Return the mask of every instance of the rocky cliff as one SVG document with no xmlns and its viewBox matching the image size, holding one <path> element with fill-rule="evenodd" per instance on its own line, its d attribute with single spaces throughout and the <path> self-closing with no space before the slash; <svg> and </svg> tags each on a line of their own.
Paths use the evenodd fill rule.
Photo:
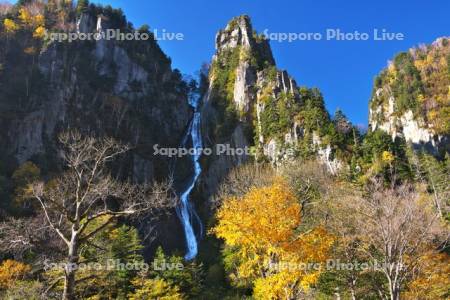
<svg viewBox="0 0 450 300">
<path fill-rule="evenodd" d="M 391 61 L 386 69 L 376 78 L 372 98 L 370 103 L 369 122 L 371 131 L 379 129 L 385 131 L 393 137 L 403 137 L 407 142 L 411 142 L 416 147 L 424 147 L 436 153 L 448 151 L 448 139 L 450 132 L 450 39 L 445 37 L 438 39 L 430 45 L 422 45 L 399 54 Z"/>
<path fill-rule="evenodd" d="M 8 183 L 14 171 L 27 160 L 37 165 L 43 178 L 50 178 L 62 170 L 58 152 L 57 135 L 65 129 L 75 129 L 85 134 L 112 136 L 131 146 L 131 150 L 120 161 L 111 167 L 115 177 L 140 183 L 167 179 L 174 159 L 160 155 L 154 155 L 153 146 L 158 144 L 160 148 L 178 147 L 192 116 L 192 109 L 187 102 L 191 89 L 178 71 L 171 68 L 171 60 L 162 52 L 155 39 L 124 41 L 102 39 L 98 40 L 53 41 L 36 36 L 32 28 L 22 26 L 19 18 L 17 22 L 21 27 L 15 31 L 0 30 L 0 147 L 0 204 L 2 208 L 10 206 L 13 191 Z M 48 6 L 33 6 L 33 12 L 42 10 L 47 19 L 46 28 L 50 33 L 74 32 L 83 33 L 101 33 L 108 29 L 118 29 L 124 33 L 136 31 L 119 9 L 91 5 L 76 16 L 72 7 Z M 183 248 L 182 230 L 174 211 L 171 216 L 165 217 L 155 225 L 161 245 L 168 249 Z M 145 237 L 154 228 L 155 224 L 147 224 L 145 217 L 137 224 Z M 11 11 L 10 20 L 17 20 L 17 13 Z M 138 30 L 152 35 L 144 26 Z M 59 18 L 64 18 L 64 22 L 51 23 Z M 62 0 L 58 5 L 66 3 Z"/>
<path fill-rule="evenodd" d="M 139 182 L 149 181 L 155 177 L 164 178 L 168 170 L 168 158 L 153 156 L 152 149 L 153 144 L 160 144 L 160 147 L 177 146 L 192 113 L 187 101 L 188 86 L 182 80 L 180 73 L 171 69 L 170 62 L 154 40 L 125 42 L 104 40 L 63 42 L 53 41 L 38 42 L 34 39 L 27 40 L 26 33 L 17 32 L 17 36 L 9 37 L 7 46 L 2 48 L 0 78 L 0 109 L 2 132 L 0 139 L 1 153 L 15 165 L 19 165 L 28 160 L 32 160 L 39 165 L 45 165 L 55 161 L 56 145 L 55 138 L 60 131 L 67 128 L 76 128 L 80 131 L 114 136 L 133 147 L 130 156 L 121 168 L 123 176 L 130 177 Z M 81 14 L 73 23 L 79 33 L 100 33 L 110 28 L 126 31 L 134 30 L 119 11 L 114 11 L 92 6 L 91 9 Z M 35 49 L 33 53 L 27 50 L 30 45 Z M 48 28 L 56 32 L 58 28 Z"/>
<path fill-rule="evenodd" d="M 277 69 L 268 40 L 254 31 L 249 17 L 244 15 L 232 19 L 225 29 L 219 31 L 216 36 L 216 52 L 212 60 L 209 72 L 209 87 L 204 97 L 203 112 L 205 141 L 214 148 L 219 144 L 228 144 L 233 148 L 251 147 L 254 152 L 254 157 L 259 160 L 268 160 L 275 164 L 298 155 L 300 151 L 316 153 L 334 174 L 340 166 L 335 157 L 336 148 L 327 137 L 329 124 L 333 127 L 330 117 L 326 111 L 322 96 L 317 89 L 299 88 L 295 80 L 285 71 Z M 249 155 L 237 156 L 221 155 L 204 159 L 206 170 L 202 179 L 203 187 L 207 195 L 212 195 L 220 181 L 230 169 L 248 159 Z"/>
</svg>

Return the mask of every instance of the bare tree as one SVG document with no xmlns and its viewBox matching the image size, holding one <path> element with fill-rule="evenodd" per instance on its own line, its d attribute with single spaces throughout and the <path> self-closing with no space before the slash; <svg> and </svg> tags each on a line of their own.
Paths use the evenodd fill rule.
<svg viewBox="0 0 450 300">
<path fill-rule="evenodd" d="M 75 299 L 75 267 L 79 262 L 79 248 L 102 230 L 116 218 L 122 216 L 129 216 L 144 213 L 148 214 L 174 204 L 170 186 L 166 184 L 159 184 L 139 186 L 113 179 L 108 172 L 108 164 L 130 148 L 110 138 L 104 138 L 84 137 L 77 132 L 70 131 L 60 135 L 59 140 L 62 145 L 62 155 L 67 167 L 66 171 L 59 177 L 47 183 L 38 182 L 31 185 L 31 195 L 38 203 L 49 226 L 64 243 L 66 251 L 64 275 L 64 282 L 63 299 Z"/>
<path fill-rule="evenodd" d="M 366 197 L 361 198 L 353 203 L 355 207 L 357 226 L 361 240 L 367 245 L 363 249 L 372 260 L 379 262 L 377 266 L 387 279 L 390 299 L 395 300 L 399 299 L 402 286 L 415 271 L 422 254 L 432 246 L 434 241 L 441 232 L 439 221 L 439 214 L 425 201 L 423 197 L 409 185 L 387 188 L 383 188 L 381 183 L 376 183 Z"/>
<path fill-rule="evenodd" d="M 7 13 L 11 11 L 12 7 L 13 7 L 12 4 L 9 3 L 4 1 L 1 1 L 0 4 L 0 16 L 6 15 Z"/>
<path fill-rule="evenodd" d="M 333 250 L 333 257 L 345 263 L 353 264 L 366 263 L 370 262 L 371 258 L 363 249 L 367 249 L 367 244 L 361 237 L 360 225 L 362 216 L 357 209 L 359 206 L 354 204 L 362 201 L 362 192 L 351 185 L 343 185 L 342 190 L 336 189 L 331 191 L 327 201 L 321 203 L 321 207 L 326 210 L 327 220 L 327 229 L 337 237 L 337 242 Z M 376 280 L 382 276 L 377 272 L 372 272 L 364 268 L 359 268 L 355 267 L 347 270 L 340 270 L 335 272 L 339 277 L 340 280 L 339 285 L 336 289 L 336 295 L 347 289 L 352 300 L 358 299 L 360 295 L 367 295 L 369 293 L 376 295 L 381 299 L 386 299 L 386 292 L 384 288 L 384 280 Z M 339 289 L 341 285 L 344 289 Z"/>
<path fill-rule="evenodd" d="M 32 1 L 28 3 L 23 7 L 32 15 L 30 16 L 44 15 L 45 11 L 45 3 L 44 3 L 40 1 Z"/>
<path fill-rule="evenodd" d="M 35 261 L 42 262 L 48 257 L 48 253 L 52 253 L 52 258 L 61 257 L 62 241 L 56 238 L 55 232 L 46 224 L 44 215 L 42 213 L 31 217 L 23 218 L 15 218 L 9 217 L 0 223 L 0 251 L 6 253 L 14 255 L 14 259 L 23 259 L 24 256 L 31 251 L 37 255 Z"/>
<path fill-rule="evenodd" d="M 263 187 L 272 184 L 276 171 L 270 165 L 247 163 L 231 170 L 229 174 L 225 177 L 213 199 L 213 205 L 215 208 L 219 207 L 224 199 L 232 196 L 239 197 L 243 196 L 253 188 Z"/>
<path fill-rule="evenodd" d="M 313 222 L 315 218 L 318 222 L 322 222 L 323 212 L 320 211 L 324 201 L 342 194 L 339 186 L 335 184 L 334 179 L 328 171 L 327 167 L 317 160 L 302 160 L 283 165 L 280 169 L 280 174 L 282 175 L 288 180 L 289 184 L 298 196 L 301 205 L 303 222 L 304 222 L 308 219 Z"/>
</svg>

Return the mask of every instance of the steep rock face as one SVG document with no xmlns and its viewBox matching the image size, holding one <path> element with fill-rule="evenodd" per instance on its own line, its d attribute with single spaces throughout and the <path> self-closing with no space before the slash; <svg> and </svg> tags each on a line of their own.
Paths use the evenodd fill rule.
<svg viewBox="0 0 450 300">
<path fill-rule="evenodd" d="M 435 148 L 442 137 L 435 134 L 432 128 L 426 123 L 422 117 L 415 117 L 412 111 L 408 110 L 398 117 L 395 110 L 395 99 L 393 96 L 389 96 L 387 110 L 382 106 L 377 107 L 375 110 L 369 109 L 369 123 L 371 130 L 375 130 L 380 129 L 390 134 L 393 140 L 399 136 L 404 137 L 406 141 L 412 142 L 414 144 L 429 144 Z M 379 88 L 376 94 L 379 95 L 385 91 Z"/>
<path fill-rule="evenodd" d="M 177 70 L 172 70 L 170 60 L 161 50 L 155 40 L 140 41 L 94 40 L 65 42 L 36 40 L 31 33 L 23 31 L 8 37 L 8 43 L 3 43 L 0 52 L 0 167 L 0 177 L 9 177 L 17 167 L 27 161 L 32 161 L 40 168 L 43 177 L 53 176 L 61 171 L 62 165 L 58 151 L 57 136 L 61 131 L 74 128 L 85 134 L 112 136 L 131 146 L 131 150 L 111 166 L 115 177 L 140 183 L 166 179 L 172 170 L 173 158 L 154 154 L 153 146 L 158 144 L 159 148 L 178 147 L 192 115 L 192 109 L 188 103 L 189 87 Z M 135 31 L 119 10 L 92 5 L 76 19 L 68 19 L 65 30 L 75 30 L 80 33 L 99 33 L 111 29 L 119 29 L 122 33 Z M 156 227 L 160 244 L 169 249 L 182 249 L 184 245 L 181 226 L 175 213 L 158 221 L 148 220 L 143 216 L 139 223 L 139 228 L 145 235 Z M 48 27 L 49 32 L 61 32 L 60 28 Z"/>
<path fill-rule="evenodd" d="M 450 117 L 450 74 L 449 70 L 450 52 L 450 38 L 440 38 L 430 45 L 422 45 L 403 53 L 398 54 L 388 66 L 376 79 L 369 112 L 369 125 L 371 130 L 381 129 L 391 135 L 393 139 L 397 137 L 402 137 L 417 147 L 424 147 L 434 152 L 449 151 Z"/>
<path fill-rule="evenodd" d="M 203 174 L 201 181 L 201 188 L 205 193 L 206 197 L 212 196 L 226 174 L 234 167 L 244 163 L 248 159 L 248 155 L 217 155 L 212 158 Z M 243 149 L 249 146 L 249 143 L 245 137 L 241 126 L 237 126 L 233 132 L 227 143 L 229 147 L 235 149 L 239 148 Z M 220 150 L 218 145 L 213 145 L 211 150 L 215 153 Z"/>
<path fill-rule="evenodd" d="M 331 174 L 336 175 L 341 168 L 343 167 L 343 163 L 338 159 L 334 157 L 333 156 L 333 150 L 330 144 L 324 144 L 323 141 L 317 134 L 313 133 L 313 147 L 317 154 L 318 159 L 327 167 L 327 169 Z"/>
<path fill-rule="evenodd" d="M 240 46 L 248 50 L 252 49 L 258 52 L 262 59 L 272 66 L 275 62 L 268 41 L 264 39 L 259 38 L 253 28 L 249 17 L 245 15 L 232 19 L 227 25 L 225 29 L 219 31 L 216 35 L 216 53 L 213 59 L 214 59 L 221 55 L 224 51 L 236 48 Z"/>
<path fill-rule="evenodd" d="M 35 68 L 41 81 L 38 92 L 32 89 L 21 99 L 20 107 L 10 98 L 13 93 L 7 85 L 0 88 L 0 114 L 10 113 L 10 117 L 1 121 L 7 133 L 0 141 L 2 152 L 18 164 L 44 156 L 51 160 L 55 160 L 56 136 L 63 128 L 76 128 L 85 132 L 112 135 L 135 148 L 120 169 L 124 176 L 132 178 L 137 182 L 150 181 L 156 176 L 162 178 L 167 174 L 168 158 L 153 155 L 152 145 L 158 144 L 162 147 L 176 147 L 192 114 L 187 101 L 187 88 L 179 73 L 171 71 L 169 60 L 161 51 L 155 41 L 122 43 L 115 41 L 101 40 L 97 41 L 77 41 L 70 43 L 52 42 L 43 48 L 36 58 L 37 62 Z M 77 21 L 77 32 L 100 32 L 113 27 L 105 16 L 94 16 L 86 13 L 81 15 Z M 24 67 L 18 61 L 16 65 L 7 63 L 1 77 L 15 76 L 16 68 Z"/>
<path fill-rule="evenodd" d="M 252 109 L 257 97 L 254 89 L 257 79 L 257 66 L 248 58 L 256 51 L 261 54 L 263 59 L 273 64 L 274 62 L 270 49 L 266 41 L 257 41 L 248 16 L 241 16 L 232 20 L 225 29 L 219 31 L 216 36 L 216 52 L 212 59 L 209 75 L 209 87 L 203 99 L 202 113 L 203 117 L 203 132 L 206 144 L 216 151 L 219 144 L 227 144 L 233 148 L 248 148 L 252 143 L 252 136 L 245 133 L 252 121 Z M 228 172 L 232 168 L 247 160 L 248 156 L 220 155 L 214 155 L 205 159 L 206 168 L 200 181 L 202 189 L 208 197 L 214 194 L 221 180 Z"/>
<path fill-rule="evenodd" d="M 210 89 L 214 94 L 216 86 L 222 84 L 217 77 L 224 74 L 217 74 L 223 72 L 223 67 L 230 73 L 227 79 L 226 87 L 230 93 L 230 99 L 235 103 L 235 107 L 241 116 L 250 113 L 255 100 L 256 93 L 253 88 L 256 84 L 257 78 L 257 71 L 261 68 L 261 64 L 274 65 L 275 63 L 268 41 L 257 36 L 252 27 L 250 20 L 248 16 L 240 16 L 229 22 L 225 29 L 219 31 L 216 36 L 216 52 L 212 60 L 212 68 L 210 76 Z"/>
<path fill-rule="evenodd" d="M 276 164 L 295 156 L 295 149 L 299 146 L 299 142 L 304 139 L 305 132 L 304 123 L 301 118 L 296 118 L 304 103 L 295 80 L 285 71 L 277 70 L 268 41 L 254 31 L 248 16 L 240 16 L 231 20 L 225 29 L 219 31 L 216 37 L 216 52 L 213 57 L 209 73 L 209 87 L 203 98 L 203 133 L 205 137 L 206 144 L 214 148 L 218 144 L 228 144 L 232 147 L 251 147 L 256 150 L 256 159 L 266 159 Z M 210 157 L 204 159 L 205 170 L 201 179 L 201 186 L 206 195 L 213 195 L 223 177 L 227 174 L 230 169 L 247 160 L 248 156 L 230 156 L 222 155 Z M 327 147 L 326 143 L 313 145 L 311 141 L 309 146 L 317 151 L 326 151 Z M 329 160 L 335 160 L 329 155 L 318 156 L 329 166 Z M 328 121 L 328 115 L 323 107 L 324 116 Z M 333 166 L 337 169 L 337 162 Z"/>
<path fill-rule="evenodd" d="M 422 116 L 415 116 L 412 110 L 408 110 L 399 116 L 396 110 L 395 102 L 395 98 L 390 91 L 381 88 L 376 91 L 375 96 L 377 98 L 384 94 L 388 101 L 386 106 L 382 105 L 379 106 L 374 109 L 370 108 L 369 111 L 369 123 L 371 130 L 381 129 L 391 135 L 393 140 L 397 137 L 403 137 L 405 140 L 417 145 L 426 144 L 430 145 L 434 148 L 437 146 L 442 138 L 442 136 L 435 134 L 431 124 L 427 124 Z"/>
<path fill-rule="evenodd" d="M 209 75 L 209 87 L 203 99 L 203 130 L 207 145 L 216 150 L 219 144 L 227 144 L 232 148 L 248 149 L 253 143 L 253 121 L 255 117 L 255 105 L 257 101 L 257 92 L 258 72 L 262 69 L 262 65 L 274 65 L 275 63 L 267 40 L 259 38 L 254 31 L 248 16 L 240 16 L 229 22 L 225 29 L 219 31 L 216 36 L 216 52 L 212 59 Z M 232 155 L 222 154 L 207 158 L 205 163 L 207 167 L 201 180 L 202 188 L 207 195 L 213 195 L 223 177 L 227 174 L 230 169 L 249 159 L 247 155 Z"/>
<path fill-rule="evenodd" d="M 289 154 L 289 150 L 296 145 L 301 137 L 302 129 L 298 122 L 294 122 L 282 130 L 281 135 L 277 138 L 265 132 L 263 126 L 267 126 L 263 120 L 265 111 L 269 101 L 277 102 L 286 100 L 288 98 L 292 99 L 297 104 L 301 104 L 301 101 L 297 85 L 294 79 L 288 75 L 287 71 L 279 71 L 273 67 L 259 72 L 256 86 L 257 92 L 256 110 L 257 120 L 256 127 L 257 139 L 259 148 L 263 150 L 263 154 L 269 158 L 272 162 L 277 163 L 292 157 L 292 154 Z"/>
<path fill-rule="evenodd" d="M 237 110 L 245 113 L 249 112 L 251 108 L 251 104 L 254 102 L 255 96 L 254 92 L 251 87 L 253 86 L 256 80 L 254 70 L 247 61 L 240 61 L 238 66 L 236 70 L 236 79 L 234 85 L 233 97 Z"/>
</svg>

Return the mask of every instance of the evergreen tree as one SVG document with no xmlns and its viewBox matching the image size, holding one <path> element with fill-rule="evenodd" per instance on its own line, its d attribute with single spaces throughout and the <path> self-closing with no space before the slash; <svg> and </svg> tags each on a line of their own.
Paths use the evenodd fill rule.
<svg viewBox="0 0 450 300">
<path fill-rule="evenodd" d="M 201 291 L 203 276 L 202 265 L 197 264 L 195 261 L 191 262 L 185 262 L 183 258 L 175 255 L 169 256 L 164 253 L 161 247 L 159 247 L 156 252 L 153 262 L 154 266 L 158 266 L 158 268 L 153 268 L 153 271 L 148 274 L 152 277 L 160 278 L 167 282 L 179 287 L 182 293 L 191 297 L 198 296 Z M 163 266 L 171 266 L 169 267 L 165 267 Z"/>
<path fill-rule="evenodd" d="M 348 134 L 352 129 L 352 125 L 351 123 L 341 109 L 337 109 L 334 115 L 333 119 L 333 123 L 335 124 L 337 131 L 343 134 Z"/>
<path fill-rule="evenodd" d="M 436 158 L 431 155 L 426 153 L 421 153 L 420 160 L 421 170 L 428 184 L 429 189 L 433 196 L 435 208 L 438 210 L 439 214 L 443 217 L 449 218 L 449 212 L 448 207 L 450 207 L 450 188 L 449 184 L 450 178 L 450 173 L 447 167 L 448 165 L 448 154 L 445 161 L 441 163 Z"/>
<path fill-rule="evenodd" d="M 89 1 L 87 0 L 78 0 L 76 8 L 76 12 L 78 16 L 87 11 L 89 6 Z"/>
</svg>

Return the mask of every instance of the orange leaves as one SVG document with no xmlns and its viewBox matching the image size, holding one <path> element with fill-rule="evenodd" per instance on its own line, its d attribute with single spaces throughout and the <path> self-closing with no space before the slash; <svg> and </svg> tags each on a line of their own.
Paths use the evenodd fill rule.
<svg viewBox="0 0 450 300">
<path fill-rule="evenodd" d="M 253 282 L 255 299 L 286 299 L 298 297 L 300 293 L 307 291 L 309 286 L 316 281 L 320 272 L 316 269 L 304 268 L 305 263 L 323 263 L 327 259 L 329 250 L 335 239 L 321 226 L 304 233 L 298 232 L 301 224 L 301 207 L 298 200 L 285 181 L 278 178 L 272 185 L 260 188 L 254 188 L 241 198 L 234 197 L 226 199 L 217 214 L 218 224 L 212 231 L 217 237 L 224 239 L 226 246 L 238 249 L 236 254 L 239 259 L 236 272 L 231 280 Z"/>
<path fill-rule="evenodd" d="M 15 284 L 16 281 L 22 279 L 30 272 L 31 268 L 30 266 L 14 260 L 5 260 L 0 266 L 0 288 L 8 288 Z"/>
<path fill-rule="evenodd" d="M 294 242 L 290 243 L 288 248 L 289 252 L 295 253 L 296 261 L 303 262 L 324 263 L 328 257 L 328 252 L 331 247 L 335 241 L 335 239 L 325 228 L 320 226 L 320 227 L 315 228 L 307 233 L 300 235 Z"/>
<path fill-rule="evenodd" d="M 219 225 L 213 230 L 218 237 L 225 239 L 229 245 L 245 245 L 254 248 L 262 246 L 269 248 L 276 248 L 281 247 L 287 243 L 293 231 L 300 223 L 300 205 L 294 195 L 284 183 L 280 181 L 275 183 L 271 186 L 258 189 L 253 189 L 246 195 L 242 199 L 234 198 L 227 199 L 218 213 Z"/>
<path fill-rule="evenodd" d="M 450 278 L 448 274 L 450 273 L 450 256 L 445 253 L 438 253 L 431 251 L 422 257 L 419 264 L 419 274 L 408 286 L 408 291 L 404 293 L 405 299 L 425 299 L 423 300 L 431 299 L 443 299 L 449 296 L 450 292 Z"/>
<path fill-rule="evenodd" d="M 34 21 L 37 26 L 44 26 L 45 22 L 45 17 L 41 14 L 39 14 L 34 17 Z"/>
</svg>

